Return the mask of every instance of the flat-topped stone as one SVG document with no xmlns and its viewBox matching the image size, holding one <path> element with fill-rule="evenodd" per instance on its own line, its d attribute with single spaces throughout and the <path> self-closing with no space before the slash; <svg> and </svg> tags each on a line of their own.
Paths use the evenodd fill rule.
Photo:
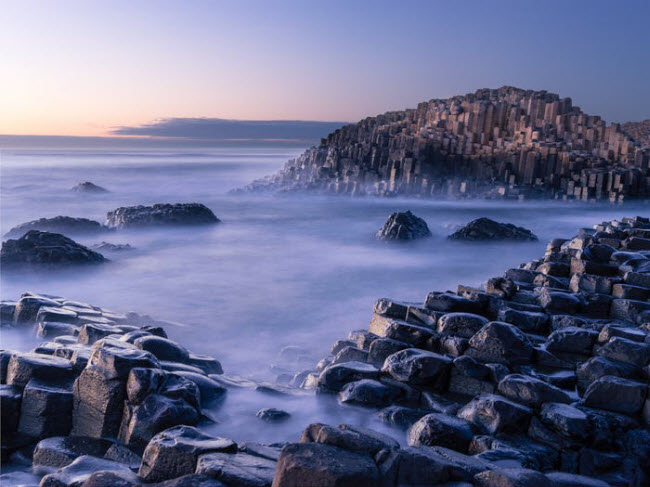
<svg viewBox="0 0 650 487">
<path fill-rule="evenodd" d="M 177 204 L 157 204 L 150 206 L 144 206 L 120 207 L 108 213 L 106 218 L 105 225 L 112 228 L 139 228 L 143 227 L 199 225 L 220 223 L 220 221 L 209 208 L 202 204 L 196 203 L 179 203 Z"/>
</svg>

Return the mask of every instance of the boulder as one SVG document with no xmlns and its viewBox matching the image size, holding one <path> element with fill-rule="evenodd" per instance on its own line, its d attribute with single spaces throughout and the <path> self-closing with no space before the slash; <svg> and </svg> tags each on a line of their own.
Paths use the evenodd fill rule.
<svg viewBox="0 0 650 487">
<path fill-rule="evenodd" d="M 189 474 L 177 478 L 150 485 L 157 487 L 226 487 L 226 485 L 214 478 L 199 474 Z"/>
<path fill-rule="evenodd" d="M 81 485 L 81 487 L 141 487 L 140 479 L 138 479 L 136 475 L 131 472 L 120 472 L 108 470 L 96 472 L 89 476 Z"/>
<path fill-rule="evenodd" d="M 396 212 L 390 215 L 383 227 L 376 233 L 376 238 L 380 240 L 412 240 L 425 237 L 429 237 L 431 233 L 425 221 L 411 213 L 410 210 L 405 212 Z"/>
<path fill-rule="evenodd" d="M 327 425 L 319 423 L 313 423 L 303 430 L 299 443 L 317 443 L 330 445 L 340 448 L 344 450 L 374 455 L 382 450 L 389 450 L 399 448 L 399 444 L 391 437 L 369 429 L 342 424 L 337 427 Z"/>
<path fill-rule="evenodd" d="M 53 436 L 67 435 L 70 431 L 72 424 L 71 418 L 72 414 L 73 396 L 72 391 L 68 388 L 51 384 L 32 377 L 24 388 L 20 412 L 20 418 L 17 431 L 38 439 Z"/>
<path fill-rule="evenodd" d="M 625 378 L 633 378 L 636 374 L 636 369 L 633 365 L 613 360 L 599 356 L 595 356 L 578 365 L 576 372 L 578 390 L 583 393 L 591 383 L 602 377 L 607 375 Z"/>
<path fill-rule="evenodd" d="M 189 359 L 189 353 L 185 348 L 173 341 L 168 339 L 152 335 L 149 335 L 138 338 L 133 342 L 136 347 L 149 352 L 154 355 L 157 359 L 167 361 L 184 362 Z"/>
<path fill-rule="evenodd" d="M 19 238 L 32 230 L 37 230 L 41 232 L 50 232 L 59 234 L 76 235 L 90 235 L 110 231 L 99 222 L 83 218 L 76 218 L 64 216 L 58 216 L 51 218 L 43 218 L 18 225 L 9 230 L 4 236 L 6 238 Z"/>
<path fill-rule="evenodd" d="M 313 443 L 294 443 L 284 447 L 279 458 L 273 482 L 273 487 L 329 487 L 333 486 L 342 487 L 376 487 L 379 483 L 379 472 L 375 463 L 367 454 L 346 451 L 336 447 L 325 444 Z"/>
<path fill-rule="evenodd" d="M 402 429 L 408 429 L 422 417 L 430 413 L 430 410 L 421 409 L 417 409 L 401 406 L 393 405 L 380 410 L 375 415 L 383 422 L 395 427 Z"/>
<path fill-rule="evenodd" d="M 0 431 L 3 433 L 15 432 L 17 430 L 20 417 L 22 394 L 22 390 L 18 387 L 7 385 L 0 385 Z"/>
<path fill-rule="evenodd" d="M 412 446 L 440 446 L 450 448 L 457 451 L 466 452 L 474 434 L 471 423 L 463 419 L 449 415 L 437 413 L 433 413 L 424 416 L 411 426 L 407 434 L 408 444 Z"/>
<path fill-rule="evenodd" d="M 530 241 L 537 241 L 538 239 L 530 230 L 507 223 L 500 223 L 484 217 L 472 221 L 452 234 L 448 236 L 448 239 L 457 240 L 507 240 Z"/>
<path fill-rule="evenodd" d="M 512 432 L 525 431 L 533 410 L 496 394 L 484 394 L 476 397 L 458 411 L 457 416 L 474 424 L 480 429 L 489 434 L 494 434 L 504 432 Z"/>
<path fill-rule="evenodd" d="M 500 381 L 497 389 L 500 394 L 512 400 L 529 406 L 538 407 L 543 403 L 549 402 L 566 403 L 571 403 L 571 398 L 567 393 L 558 388 L 539 379 L 529 376 L 521 374 L 510 374 Z"/>
<path fill-rule="evenodd" d="M 503 469 L 487 470 L 476 475 L 474 479 L 476 487 L 548 487 L 549 482 L 547 478 L 544 474 L 533 470 L 520 468 L 505 468 Z"/>
<path fill-rule="evenodd" d="M 115 244 L 103 241 L 99 243 L 92 245 L 91 248 L 99 252 L 119 252 L 132 250 L 135 248 L 128 244 Z"/>
<path fill-rule="evenodd" d="M 372 364 L 378 367 L 382 366 L 386 358 L 394 353 L 411 347 L 411 345 L 405 342 L 388 338 L 377 338 L 370 343 L 367 361 Z"/>
<path fill-rule="evenodd" d="M 66 266 L 73 265 L 93 265 L 103 263 L 107 261 L 101 254 L 97 253 L 61 234 L 31 230 L 17 240 L 11 239 L 3 242 L 0 252 L 0 263 L 7 268 L 16 267 Z"/>
<path fill-rule="evenodd" d="M 127 466 L 122 464 L 101 458 L 97 458 L 89 455 L 85 455 L 79 457 L 71 463 L 53 473 L 46 475 L 41 481 L 38 487 L 75 487 L 80 486 L 93 474 L 99 471 L 110 471 L 120 475 L 126 475 L 133 480 L 133 485 L 137 484 L 138 479 Z"/>
<path fill-rule="evenodd" d="M 268 459 L 242 452 L 230 453 L 215 452 L 200 455 L 197 462 L 196 473 L 214 478 L 222 482 L 227 485 L 234 485 L 244 487 L 270 487 L 273 481 L 276 467 L 276 462 Z"/>
<path fill-rule="evenodd" d="M 70 464 L 77 458 L 83 455 L 89 455 L 95 457 L 103 457 L 112 444 L 109 440 L 79 436 L 60 436 L 45 439 L 40 441 L 36 446 L 33 453 L 33 465 L 40 466 L 62 468 Z"/>
<path fill-rule="evenodd" d="M 7 384 L 23 387 L 33 378 L 42 379 L 47 381 L 64 382 L 73 379 L 75 374 L 71 362 L 63 358 L 34 353 L 14 353 L 8 361 L 6 379 Z"/>
<path fill-rule="evenodd" d="M 386 360 L 382 368 L 382 373 L 387 374 L 399 381 L 415 384 L 428 385 L 434 387 L 443 387 L 446 383 L 452 360 L 448 357 L 435 353 L 413 348 L 409 348 L 390 355 Z"/>
<path fill-rule="evenodd" d="M 93 183 L 88 181 L 77 184 L 72 189 L 71 187 L 71 191 L 81 193 L 99 194 L 108 192 L 108 190 Z"/>
<path fill-rule="evenodd" d="M 504 322 L 490 322 L 478 331 L 469 341 L 470 348 L 465 353 L 482 362 L 491 362 L 509 364 L 516 364 L 529 363 L 533 355 L 533 349 L 532 345 L 526 336 L 515 326 Z"/>
<path fill-rule="evenodd" d="M 453 335 L 469 339 L 480 330 L 483 326 L 487 324 L 489 320 L 479 315 L 468 313 L 449 313 L 440 317 L 437 323 L 437 332 L 444 334 Z"/>
<path fill-rule="evenodd" d="M 611 376 L 603 376 L 592 383 L 587 389 L 584 395 L 583 400 L 585 405 L 591 407 L 620 413 L 633 415 L 639 413 L 644 404 L 648 389 L 647 384 L 617 377 Z"/>
<path fill-rule="evenodd" d="M 232 440 L 205 435 L 195 428 L 190 426 L 177 426 L 162 432 L 153 437 L 145 449 L 138 475 L 148 482 L 157 482 L 174 478 L 189 474 L 194 473 L 199 456 L 206 453 L 215 452 L 237 452 L 237 446 Z"/>
<path fill-rule="evenodd" d="M 641 343 L 627 338 L 617 337 L 613 337 L 604 345 L 598 349 L 597 354 L 602 357 L 632 365 L 640 368 L 650 363 L 650 343 Z"/>
<path fill-rule="evenodd" d="M 547 472 L 546 477 L 550 483 L 546 484 L 550 487 L 610 487 L 610 484 L 600 479 L 566 472 Z"/>
<path fill-rule="evenodd" d="M 393 403 L 402 395 L 403 391 L 396 387 L 385 384 L 376 380 L 368 379 L 351 382 L 346 384 L 339 394 L 339 399 L 342 403 L 373 407 L 384 407 Z"/>
<path fill-rule="evenodd" d="M 545 347 L 550 352 L 560 352 L 590 355 L 594 344 L 598 336 L 598 332 L 585 328 L 581 328 L 569 326 L 555 331 L 548 336 Z"/>
<path fill-rule="evenodd" d="M 145 206 L 121 207 L 114 210 L 108 213 L 106 218 L 105 225 L 111 228 L 138 228 L 156 226 L 183 225 L 199 225 L 220 223 L 221 222 L 210 209 L 201 204 L 195 203 L 186 203 L 184 204 L 156 204 L 152 206 Z"/>
<path fill-rule="evenodd" d="M 285 421 L 290 418 L 291 414 L 286 411 L 274 408 L 266 408 L 261 410 L 256 413 L 256 417 L 264 421 L 272 423 L 276 423 L 280 422 Z"/>
<path fill-rule="evenodd" d="M 588 417 L 584 412 L 571 405 L 559 403 L 548 402 L 542 405 L 541 410 L 539 415 L 542 422 L 550 428 L 568 438 L 581 441 L 585 440 L 589 433 L 589 429 L 590 425 Z"/>
<path fill-rule="evenodd" d="M 318 382 L 320 390 L 335 392 L 340 392 L 347 383 L 364 379 L 376 379 L 379 375 L 379 369 L 370 364 L 359 362 L 346 362 L 346 363 L 331 365 L 325 368 L 320 375 Z"/>
</svg>

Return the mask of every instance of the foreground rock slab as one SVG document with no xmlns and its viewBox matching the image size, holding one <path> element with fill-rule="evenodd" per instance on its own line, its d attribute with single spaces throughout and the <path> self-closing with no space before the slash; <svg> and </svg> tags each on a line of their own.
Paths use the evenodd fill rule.
<svg viewBox="0 0 650 487">
<path fill-rule="evenodd" d="M 165 226 L 176 226 L 199 225 L 220 223 L 220 221 L 209 208 L 202 204 L 196 203 L 177 204 L 157 204 L 149 206 L 120 207 L 108 213 L 106 218 L 105 225 L 111 228 L 135 228 Z"/>
</svg>

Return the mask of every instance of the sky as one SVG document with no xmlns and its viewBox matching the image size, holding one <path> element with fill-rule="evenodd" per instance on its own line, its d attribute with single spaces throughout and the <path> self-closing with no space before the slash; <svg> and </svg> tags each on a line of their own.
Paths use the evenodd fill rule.
<svg viewBox="0 0 650 487">
<path fill-rule="evenodd" d="M 56 1 L 2 0 L 0 12 L 0 134 L 101 136 L 111 134 L 119 127 L 138 127 L 163 119 L 202 117 L 247 120 L 304 120 L 350 122 L 387 111 L 412 107 L 421 101 L 463 94 L 480 88 L 512 85 L 528 89 L 543 89 L 573 98 L 574 104 L 611 122 L 650 119 L 650 1 L 548 0 L 543 2 L 498 0 L 488 1 L 382 0 L 272 1 L 60 0 Z"/>
</svg>

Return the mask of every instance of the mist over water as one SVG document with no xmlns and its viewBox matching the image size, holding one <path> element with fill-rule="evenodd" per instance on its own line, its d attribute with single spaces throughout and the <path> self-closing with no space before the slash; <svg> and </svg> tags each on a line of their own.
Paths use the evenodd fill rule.
<svg viewBox="0 0 650 487">
<path fill-rule="evenodd" d="M 228 148 L 197 151 L 179 150 L 133 150 L 3 151 L 0 155 L 1 196 L 0 229 L 3 234 L 16 225 L 33 219 L 63 215 L 104 220 L 106 213 L 120 206 L 157 203 L 200 202 L 211 208 L 224 224 L 205 227 L 118 231 L 91 237 L 72 237 L 87 246 L 103 241 L 134 246 L 135 250 L 104 253 L 112 262 L 99 268 L 43 273 L 1 273 L 1 299 L 17 299 L 25 290 L 54 294 L 121 312 L 134 311 L 179 324 L 166 328 L 169 335 L 192 351 L 213 355 L 221 361 L 226 373 L 272 382 L 278 373 L 278 353 L 286 344 L 304 347 L 313 364 L 327 354 L 332 343 L 355 329 L 366 329 L 375 299 L 383 297 L 422 302 L 428 291 L 454 289 L 459 284 L 475 285 L 542 254 L 550 238 L 572 236 L 579 227 L 614 218 L 649 213 L 647 204 L 637 203 L 621 206 L 552 202 L 437 201 L 394 199 L 352 199 L 347 197 L 230 195 L 228 191 L 274 171 L 302 150 L 287 148 Z M 225 405 L 214 414 L 221 422 L 211 427 L 212 432 L 237 439 L 266 442 L 296 440 L 299 431 L 311 421 L 367 423 L 372 420 L 354 408 L 336 406 L 335 399 L 281 398 L 245 390 L 230 390 Z M 538 243 L 461 243 L 444 239 L 456 227 L 481 216 L 525 226 L 541 237 Z M 373 236 L 391 212 L 409 209 L 427 221 L 434 237 L 406 244 L 379 243 Z M 2 347 L 26 349 L 39 342 L 29 330 L 2 330 Z M 282 407 L 295 415 L 281 426 L 264 424 L 253 416 L 262 407 Z M 100 195 L 70 192 L 70 187 L 88 180 L 111 191 Z"/>
</svg>

